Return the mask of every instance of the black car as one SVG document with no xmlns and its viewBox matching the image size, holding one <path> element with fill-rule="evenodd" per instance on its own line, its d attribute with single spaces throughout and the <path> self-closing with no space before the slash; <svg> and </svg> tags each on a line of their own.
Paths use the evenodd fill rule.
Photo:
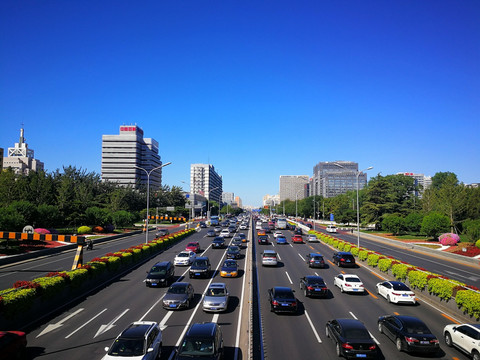
<svg viewBox="0 0 480 360">
<path fill-rule="evenodd" d="M 206 278 L 209 277 L 211 270 L 211 265 L 208 257 L 196 257 L 189 270 L 189 277 L 191 278 L 198 277 L 202 277 Z"/>
<path fill-rule="evenodd" d="M 438 339 L 431 332 L 423 321 L 413 316 L 393 315 L 388 315 L 378 318 L 378 330 L 392 340 L 396 345 L 398 351 L 426 353 L 437 353 L 440 349 Z"/>
<path fill-rule="evenodd" d="M 241 257 L 240 250 L 239 246 L 231 245 L 227 248 L 226 257 L 228 259 L 237 259 Z"/>
<path fill-rule="evenodd" d="M 169 261 L 162 261 L 164 262 L 159 262 L 154 265 L 147 273 L 147 277 L 144 281 L 147 287 L 152 287 L 167 286 L 173 282 L 174 278 L 174 265 Z"/>
<path fill-rule="evenodd" d="M 215 230 L 211 229 L 210 228 L 207 232 L 207 237 L 215 237 L 216 235 L 216 234 Z"/>
<path fill-rule="evenodd" d="M 219 236 L 215 238 L 212 243 L 212 248 L 224 248 L 225 246 L 225 239 L 223 237 Z"/>
<path fill-rule="evenodd" d="M 207 226 L 205 222 L 204 221 L 200 221 L 199 224 L 200 228 L 206 228 Z"/>
<path fill-rule="evenodd" d="M 234 236 L 232 239 L 231 245 L 233 245 L 237 246 L 241 249 L 243 246 L 243 244 L 242 239 L 238 236 Z"/>
<path fill-rule="evenodd" d="M 351 358 L 367 358 L 371 359 L 377 357 L 377 347 L 375 342 L 363 323 L 357 319 L 349 318 L 347 319 L 334 319 L 326 323 L 326 336 L 332 339 L 335 344 L 337 356 L 342 356 L 348 359 Z"/>
<path fill-rule="evenodd" d="M 294 230 L 294 234 L 297 235 L 303 235 L 302 229 L 300 227 L 296 227 Z"/>
<path fill-rule="evenodd" d="M 349 252 L 338 251 L 333 253 L 333 261 L 337 266 L 342 267 L 356 267 L 356 264 L 354 256 Z"/>
<path fill-rule="evenodd" d="M 296 313 L 298 305 L 297 300 L 294 294 L 294 290 L 287 287 L 282 287 L 278 286 L 268 290 L 268 297 L 270 304 L 270 308 L 272 312 L 285 312 Z"/>
<path fill-rule="evenodd" d="M 268 244 L 268 236 L 266 235 L 259 235 L 257 236 L 258 238 L 258 243 L 261 244 Z"/>
<path fill-rule="evenodd" d="M 157 231 L 155 237 L 160 237 L 165 236 L 169 234 L 169 230 L 164 228 L 162 229 L 157 229 Z"/>
<path fill-rule="evenodd" d="M 179 347 L 175 359 L 178 360 L 189 360 L 194 359 L 215 360 L 219 360 L 223 358 L 224 349 L 223 338 L 220 326 L 216 323 L 211 322 L 209 323 L 195 323 L 191 325 L 185 334 Z"/>
<path fill-rule="evenodd" d="M 310 253 L 306 255 L 306 262 L 310 268 L 325 268 L 325 263 L 324 259 L 322 255 L 318 253 Z"/>
<path fill-rule="evenodd" d="M 325 297 L 329 295 L 329 290 L 322 277 L 313 275 L 309 275 L 301 278 L 300 281 L 300 289 L 302 289 L 306 297 L 311 296 L 316 296 Z"/>
</svg>

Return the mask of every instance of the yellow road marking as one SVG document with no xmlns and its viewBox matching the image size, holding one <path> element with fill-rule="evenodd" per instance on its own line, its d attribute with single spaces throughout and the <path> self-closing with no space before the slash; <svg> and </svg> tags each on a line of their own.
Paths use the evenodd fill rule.
<svg viewBox="0 0 480 360">
<path fill-rule="evenodd" d="M 374 298 L 374 299 L 378 299 L 378 297 L 371 292 L 369 290 L 365 289 L 368 293 L 368 294 Z"/>
<path fill-rule="evenodd" d="M 376 276 L 382 280 L 386 280 L 384 278 L 374 272 L 371 272 L 372 274 Z"/>
<path fill-rule="evenodd" d="M 397 312 L 394 312 L 394 314 L 398 316 L 399 315 L 401 315 Z"/>
<path fill-rule="evenodd" d="M 335 264 L 329 260 L 326 260 L 333 266 L 335 266 Z"/>
<path fill-rule="evenodd" d="M 442 313 L 441 315 L 443 316 L 454 323 L 459 324 L 459 322 L 450 317 L 449 316 Z"/>
</svg>

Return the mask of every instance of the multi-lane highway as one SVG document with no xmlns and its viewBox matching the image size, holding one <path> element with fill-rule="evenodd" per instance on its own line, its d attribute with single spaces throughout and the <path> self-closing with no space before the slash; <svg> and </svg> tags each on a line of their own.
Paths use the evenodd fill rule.
<svg viewBox="0 0 480 360">
<path fill-rule="evenodd" d="M 51 319 L 28 334 L 29 353 L 32 358 L 53 359 L 100 359 L 105 353 L 104 348 L 110 346 L 115 337 L 130 323 L 141 320 L 147 320 L 159 322 L 163 331 L 163 346 L 162 359 L 171 359 L 189 324 L 197 322 L 214 321 L 221 326 L 223 333 L 226 359 L 245 359 L 246 355 L 241 352 L 247 346 L 240 346 L 247 336 L 248 318 L 243 299 L 246 285 L 245 266 L 248 259 L 246 250 L 242 250 L 244 257 L 238 260 L 240 267 L 240 276 L 236 278 L 221 278 L 218 271 L 225 258 L 225 249 L 212 249 L 210 246 L 212 238 L 205 237 L 207 231 L 203 230 L 176 244 L 164 252 L 87 298 L 79 300 L 78 304 L 67 311 Z M 173 260 L 176 254 L 183 250 L 187 241 L 199 241 L 203 251 L 202 255 L 210 258 L 212 269 L 217 270 L 213 278 L 207 279 L 188 279 L 188 267 L 175 267 L 176 280 L 191 282 L 195 290 L 194 302 L 188 310 L 171 311 L 162 308 L 162 300 L 167 288 L 147 288 L 144 283 L 146 272 L 154 263 L 164 260 Z M 207 287 L 212 282 L 225 282 L 230 293 L 230 303 L 227 312 L 218 314 L 204 313 L 201 307 L 201 298 Z M 104 253 L 109 251 L 102 247 L 109 246 L 104 244 L 96 247 Z M 241 329 L 245 333 L 241 337 Z"/>
<path fill-rule="evenodd" d="M 435 358 L 448 359 L 469 359 L 456 350 L 446 347 L 442 333 L 444 326 L 453 321 L 421 300 L 416 306 L 391 304 L 376 294 L 375 285 L 383 279 L 383 275 L 379 273 L 372 273 L 369 269 L 362 267 L 350 269 L 337 267 L 330 261 L 334 250 L 321 243 L 275 245 L 272 236 L 270 245 L 261 245 L 255 243 L 256 263 L 261 264 L 260 254 L 263 249 L 272 248 L 279 254 L 280 264 L 275 267 L 263 267 L 258 264 L 258 296 L 260 301 L 264 359 L 279 359 L 294 358 L 304 358 L 315 357 L 328 359 L 336 358 L 335 345 L 326 337 L 325 328 L 326 321 L 336 318 L 357 318 L 365 324 L 380 349 L 380 359 L 406 359 L 416 357 L 408 354 L 398 352 L 394 343 L 378 332 L 377 325 L 378 316 L 390 314 L 412 315 L 421 318 L 430 328 L 440 341 L 442 352 Z M 266 290 L 274 286 L 287 286 L 293 288 L 299 303 L 299 312 L 294 315 L 282 315 L 271 312 Z M 306 275 L 318 275 L 323 277 L 330 289 L 331 295 L 327 298 L 305 298 L 299 287 L 299 279 Z M 333 278 L 340 273 L 349 273 L 358 274 L 368 291 L 364 295 L 341 293 L 339 289 L 333 286 Z M 319 252 L 324 255 L 328 265 L 326 269 L 313 269 L 308 267 L 305 261 L 305 255 L 310 252 Z M 285 231 L 288 239 L 292 232 Z"/>
<path fill-rule="evenodd" d="M 254 229 L 247 231 L 248 249 L 241 250 L 245 257 L 239 260 L 241 271 L 239 277 L 230 279 L 221 278 L 217 271 L 211 279 L 188 279 L 188 267 L 175 267 L 176 280 L 192 282 L 195 290 L 195 300 L 189 310 L 171 311 L 163 309 L 161 301 L 167 288 L 147 288 L 143 282 L 147 271 L 155 262 L 173 259 L 185 246 L 188 241 L 200 241 L 204 256 L 210 257 L 213 269 L 218 270 L 225 257 L 225 250 L 212 249 L 210 245 L 213 238 L 206 237 L 206 229 L 192 235 L 85 298 L 79 299 L 58 315 L 44 320 L 28 334 L 28 351 L 30 358 L 55 359 L 100 359 L 105 353 L 105 349 L 127 325 L 136 320 L 152 320 L 160 323 L 163 330 L 163 346 L 162 359 L 171 359 L 189 324 L 196 322 L 213 321 L 220 324 L 225 340 L 225 359 L 279 359 L 311 357 L 336 358 L 335 346 L 325 335 L 325 323 L 334 318 L 357 318 L 364 323 L 376 341 L 380 350 L 380 359 L 407 359 L 416 357 L 397 351 L 394 343 L 378 332 L 377 321 L 379 316 L 396 313 L 416 316 L 424 320 L 440 341 L 442 352 L 435 358 L 448 359 L 469 359 L 455 349 L 446 347 L 442 334 L 443 327 L 454 320 L 421 300 L 416 306 L 390 304 L 375 293 L 375 284 L 381 281 L 385 274 L 375 273 L 362 266 L 352 269 L 339 268 L 330 261 L 334 250 L 322 243 L 275 245 L 273 236 L 269 235 L 270 245 L 258 245 Z M 73 251 L 33 260 L 2 269 L 2 281 L 8 282 L 7 288 L 15 280 L 29 280 L 42 275 L 46 272 L 70 269 L 73 258 Z M 225 313 L 211 314 L 203 312 L 201 308 L 201 296 L 212 281 L 226 283 L 231 295 L 229 308 Z M 274 286 L 289 286 L 294 290 L 299 303 L 299 312 L 294 315 L 279 315 L 271 312 L 267 297 L 267 290 Z M 330 289 L 330 296 L 324 299 L 306 298 L 299 289 L 299 278 L 309 274 L 323 276 Z M 360 276 L 368 292 L 364 295 L 351 295 L 343 293 L 333 286 L 333 277 L 340 273 L 353 273 Z M 137 244 L 145 240 L 142 234 L 96 245 L 94 250 L 85 253 L 85 260 Z M 307 265 L 304 258 L 308 252 L 319 252 L 324 255 L 328 265 L 326 269 L 311 269 Z M 279 264 L 275 267 L 262 267 L 260 254 L 263 249 L 275 249 L 279 256 Z M 248 340 L 251 323 L 250 312 L 252 307 L 254 343 L 251 354 Z M 248 269 L 253 267 L 253 304 L 249 303 L 250 279 Z M 289 241 L 293 232 L 284 230 L 286 236 Z"/>
</svg>

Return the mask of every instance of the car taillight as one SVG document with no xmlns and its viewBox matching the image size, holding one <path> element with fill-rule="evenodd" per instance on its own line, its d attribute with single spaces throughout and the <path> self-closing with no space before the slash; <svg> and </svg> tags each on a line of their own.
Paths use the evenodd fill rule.
<svg viewBox="0 0 480 360">
<path fill-rule="evenodd" d="M 369 350 L 375 350 L 376 349 L 376 345 L 371 345 L 369 348 Z"/>
<path fill-rule="evenodd" d="M 340 261 L 343 262 L 346 260 L 343 258 L 341 258 Z"/>
<path fill-rule="evenodd" d="M 401 296 L 401 294 L 399 293 L 392 292 L 392 295 L 399 296 Z"/>
<path fill-rule="evenodd" d="M 405 340 L 409 343 L 414 343 L 419 342 L 419 340 L 415 338 L 411 337 L 407 337 L 406 335 Z"/>
<path fill-rule="evenodd" d="M 359 287 L 364 287 L 364 285 L 362 284 L 360 284 Z"/>
<path fill-rule="evenodd" d="M 307 289 L 310 290 L 314 290 L 315 288 L 311 286 L 308 286 Z"/>
<path fill-rule="evenodd" d="M 343 346 L 342 347 L 346 349 L 353 349 L 353 346 L 349 345 L 351 344 L 345 343 L 341 345 Z"/>
<path fill-rule="evenodd" d="M 278 305 L 278 301 L 274 300 L 273 299 L 272 305 L 276 305 L 274 306 Z"/>
<path fill-rule="evenodd" d="M 440 342 L 436 339 L 434 339 L 429 342 L 433 344 L 437 344 Z"/>
<path fill-rule="evenodd" d="M 349 287 L 353 286 L 351 284 L 347 283 L 345 283 L 345 286 Z"/>
</svg>

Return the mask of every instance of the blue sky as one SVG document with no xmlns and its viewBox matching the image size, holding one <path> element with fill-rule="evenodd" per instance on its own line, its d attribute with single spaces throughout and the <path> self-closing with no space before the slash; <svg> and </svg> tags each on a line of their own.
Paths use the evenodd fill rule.
<svg viewBox="0 0 480 360">
<path fill-rule="evenodd" d="M 313 166 L 320 161 L 348 160 L 358 162 L 360 169 L 373 166 L 368 176 L 408 171 L 433 175 L 439 171 L 452 171 L 465 183 L 480 182 L 480 1 L 427 1 L 198 1 L 69 1 L 59 0 L 31 1 L 3 0 L 0 4 L 0 148 L 12 147 L 17 140 L 23 122 L 27 142 L 49 172 L 67 165 L 101 173 L 101 134 L 118 134 L 120 125 L 137 123 L 144 130 L 145 136 L 158 140 L 162 160 L 173 162 L 163 172 L 164 184 L 186 187 L 180 181 L 189 181 L 190 164 L 210 162 L 223 177 L 225 191 L 240 196 L 245 205 L 261 205 L 263 195 L 279 193 L 279 175 L 312 175 Z"/>
</svg>

